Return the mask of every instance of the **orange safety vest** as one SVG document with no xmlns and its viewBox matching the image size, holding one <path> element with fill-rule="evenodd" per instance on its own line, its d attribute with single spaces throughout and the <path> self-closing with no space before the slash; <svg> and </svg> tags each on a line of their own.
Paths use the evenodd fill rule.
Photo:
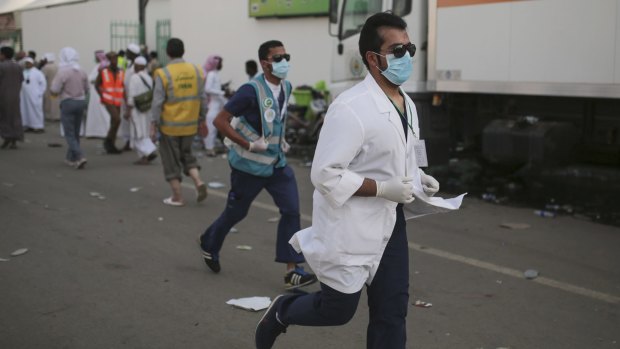
<svg viewBox="0 0 620 349">
<path fill-rule="evenodd" d="M 105 69 L 101 71 L 102 79 L 102 95 L 101 102 L 104 104 L 120 106 L 123 100 L 124 88 L 124 71 L 121 69 L 117 70 L 116 78 L 109 68 L 105 68 Z"/>
</svg>

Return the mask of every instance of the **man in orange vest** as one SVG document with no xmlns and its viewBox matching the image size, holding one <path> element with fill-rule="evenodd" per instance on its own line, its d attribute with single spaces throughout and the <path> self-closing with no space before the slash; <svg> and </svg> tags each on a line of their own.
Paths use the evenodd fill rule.
<svg viewBox="0 0 620 349">
<path fill-rule="evenodd" d="M 110 116 L 110 127 L 107 135 L 104 141 L 104 149 L 109 154 L 120 154 L 121 152 L 115 145 L 115 141 L 120 123 L 120 109 L 124 96 L 124 70 L 118 67 L 117 60 L 117 54 L 112 51 L 105 54 L 109 61 L 109 66 L 101 70 L 95 83 L 102 103 L 107 110 Z"/>
</svg>

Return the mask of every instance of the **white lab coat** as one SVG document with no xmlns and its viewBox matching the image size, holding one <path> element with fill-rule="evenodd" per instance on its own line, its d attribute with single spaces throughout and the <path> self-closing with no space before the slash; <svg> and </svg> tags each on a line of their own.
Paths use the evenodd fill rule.
<svg viewBox="0 0 620 349">
<path fill-rule="evenodd" d="M 406 94 L 409 122 L 415 133 L 408 129 L 408 137 L 406 142 L 400 117 L 395 108 L 370 74 L 363 81 L 341 94 L 331 105 L 327 113 L 317 146 L 311 172 L 311 179 L 314 185 L 312 226 L 296 233 L 289 242 L 299 252 L 303 252 L 306 260 L 321 282 L 343 293 L 353 293 L 359 291 L 365 283 L 370 283 L 375 274 L 396 222 L 396 203 L 382 198 L 353 196 L 365 178 L 384 181 L 396 176 L 411 176 L 416 189 L 422 190 L 419 170 L 416 164 L 413 139 L 420 137 L 416 107 Z"/>
<path fill-rule="evenodd" d="M 24 69 L 24 80 L 22 83 L 20 97 L 21 102 L 20 104 L 22 119 L 22 124 L 24 128 L 43 129 L 44 125 L 43 98 L 47 85 L 46 79 L 43 73 L 34 67 L 26 71 Z"/>
</svg>

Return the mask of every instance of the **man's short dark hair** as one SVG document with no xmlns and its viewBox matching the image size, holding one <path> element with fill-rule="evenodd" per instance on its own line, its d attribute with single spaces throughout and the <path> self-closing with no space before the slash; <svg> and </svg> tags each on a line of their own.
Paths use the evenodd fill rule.
<svg viewBox="0 0 620 349">
<path fill-rule="evenodd" d="M 270 48 L 280 47 L 283 47 L 283 43 L 281 41 L 275 40 L 270 40 L 260 45 L 258 52 L 258 56 L 259 60 L 267 60 Z"/>
<path fill-rule="evenodd" d="M 253 60 L 249 60 L 245 62 L 246 71 L 247 70 L 254 71 L 258 71 L 258 69 L 257 62 Z"/>
<path fill-rule="evenodd" d="M 149 54 L 150 57 L 153 58 L 158 58 L 158 54 L 157 51 L 151 51 Z"/>
<path fill-rule="evenodd" d="M 0 52 L 5 58 L 9 60 L 12 59 L 15 53 L 14 49 L 12 47 L 6 46 L 4 46 L 0 48 Z"/>
<path fill-rule="evenodd" d="M 168 40 L 166 50 L 167 54 L 172 58 L 181 58 L 184 54 L 185 50 L 184 49 L 184 45 L 183 41 L 177 38 L 172 38 Z"/>
<path fill-rule="evenodd" d="M 359 41 L 359 52 L 366 67 L 369 68 L 365 53 L 369 51 L 376 52 L 378 53 L 383 43 L 383 39 L 379 34 L 378 29 L 382 26 L 406 30 L 407 26 L 406 22 L 400 17 L 388 12 L 381 12 L 373 15 L 367 19 L 361 31 Z"/>
</svg>

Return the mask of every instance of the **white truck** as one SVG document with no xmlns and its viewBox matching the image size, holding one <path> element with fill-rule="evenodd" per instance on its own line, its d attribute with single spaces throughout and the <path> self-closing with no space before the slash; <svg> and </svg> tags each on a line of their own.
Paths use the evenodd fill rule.
<svg viewBox="0 0 620 349">
<path fill-rule="evenodd" d="M 423 134 L 426 138 L 431 162 L 444 163 L 448 158 L 448 152 L 458 144 L 462 147 L 478 147 L 488 158 L 503 162 L 536 161 L 544 163 L 567 154 L 569 148 L 578 150 L 569 154 L 572 159 L 610 165 L 620 165 L 620 0 L 330 0 L 330 34 L 336 38 L 332 62 L 331 87 L 335 94 L 359 81 L 367 74 L 358 51 L 359 33 L 367 17 L 374 13 L 388 10 L 406 19 L 410 40 L 419 47 L 414 59 L 414 73 L 402 87 L 416 102 Z M 537 128 L 514 128 L 514 119 L 534 115 L 527 120 L 540 120 Z"/>
</svg>

